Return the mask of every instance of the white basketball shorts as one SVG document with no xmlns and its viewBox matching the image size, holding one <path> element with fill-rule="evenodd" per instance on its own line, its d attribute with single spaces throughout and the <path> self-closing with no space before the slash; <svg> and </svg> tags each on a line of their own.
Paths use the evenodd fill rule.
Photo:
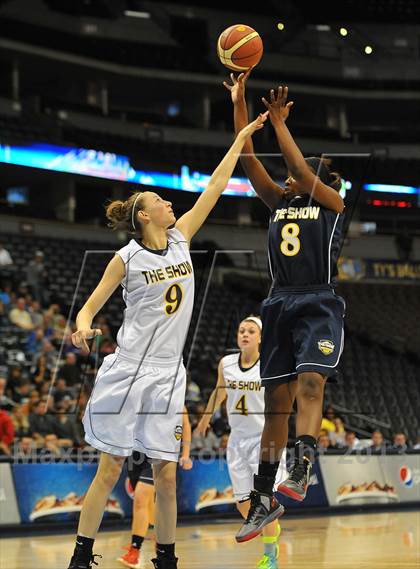
<svg viewBox="0 0 420 569">
<path fill-rule="evenodd" d="M 253 478 L 258 472 L 261 436 L 247 438 L 237 439 L 231 435 L 229 439 L 227 450 L 227 461 L 229 473 L 232 482 L 233 492 L 236 501 L 243 501 L 249 498 L 250 493 L 253 489 Z M 288 478 L 288 473 L 286 465 L 286 451 L 284 449 L 277 473 L 274 488 L 275 490 L 279 484 Z"/>
<path fill-rule="evenodd" d="M 87 405 L 83 419 L 86 443 L 99 450 L 117 456 L 130 456 L 134 450 L 141 452 L 153 459 L 160 459 L 178 462 L 182 433 L 182 416 L 185 399 L 186 381 L 185 369 L 182 363 L 166 367 L 164 364 L 140 365 L 134 357 L 129 359 L 121 354 L 115 353 L 105 357 L 97 375 L 92 393 Z"/>
</svg>

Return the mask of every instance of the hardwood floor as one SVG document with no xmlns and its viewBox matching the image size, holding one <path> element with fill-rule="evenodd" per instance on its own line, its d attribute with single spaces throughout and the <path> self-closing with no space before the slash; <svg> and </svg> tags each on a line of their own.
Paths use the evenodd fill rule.
<svg viewBox="0 0 420 569">
<path fill-rule="evenodd" d="M 420 546 L 420 512 L 406 511 L 342 516 L 304 517 L 283 520 L 280 547 L 279 568 L 302 569 L 397 569 L 420 568 Z M 238 545 L 233 539 L 239 523 L 219 523 L 210 525 L 179 527 L 177 537 L 177 554 L 180 560 L 178 569 L 224 569 L 255 568 L 263 550 L 260 538 Z M 67 569 L 73 546 L 74 535 L 42 536 L 10 538 L 0 540 L 0 569 Z M 95 551 L 103 556 L 99 561 L 98 569 L 114 569 L 123 566 L 115 560 L 121 553 L 121 549 L 129 540 L 129 532 L 106 532 L 100 533 L 95 546 Z M 148 539 L 143 546 L 142 567 L 153 568 L 150 559 L 153 555 L 153 541 Z"/>
</svg>

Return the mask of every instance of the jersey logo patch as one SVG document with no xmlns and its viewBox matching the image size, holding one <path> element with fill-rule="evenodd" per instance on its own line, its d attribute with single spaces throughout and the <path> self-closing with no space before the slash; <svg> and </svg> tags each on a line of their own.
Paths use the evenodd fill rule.
<svg viewBox="0 0 420 569">
<path fill-rule="evenodd" d="M 325 356 L 332 354 L 335 348 L 335 346 L 333 342 L 329 340 L 321 340 L 319 341 L 318 342 L 318 348 Z"/>
<path fill-rule="evenodd" d="M 181 440 L 183 431 L 183 427 L 181 425 L 177 425 L 174 432 L 174 435 L 177 441 Z"/>
</svg>

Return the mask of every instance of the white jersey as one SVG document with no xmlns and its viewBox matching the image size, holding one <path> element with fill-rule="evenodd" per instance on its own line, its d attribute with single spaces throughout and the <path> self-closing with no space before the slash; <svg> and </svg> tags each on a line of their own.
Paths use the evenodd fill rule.
<svg viewBox="0 0 420 569">
<path fill-rule="evenodd" d="M 191 318 L 194 298 L 194 275 L 188 243 L 180 231 L 174 228 L 167 231 L 168 240 L 166 249 L 159 251 L 149 249 L 134 239 L 117 252 L 126 265 L 126 275 L 122 282 L 123 296 L 126 306 L 123 323 L 120 328 L 117 336 L 118 352 L 145 364 L 174 365 L 182 361 L 182 354 Z"/>
<path fill-rule="evenodd" d="M 233 354 L 225 356 L 222 360 L 222 369 L 226 385 L 227 399 L 226 405 L 231 429 L 230 439 L 239 439 L 255 437 L 259 437 L 262 433 L 264 426 L 264 389 L 261 385 L 260 370 L 260 359 L 250 368 L 242 368 L 240 364 L 240 353 Z"/>
</svg>

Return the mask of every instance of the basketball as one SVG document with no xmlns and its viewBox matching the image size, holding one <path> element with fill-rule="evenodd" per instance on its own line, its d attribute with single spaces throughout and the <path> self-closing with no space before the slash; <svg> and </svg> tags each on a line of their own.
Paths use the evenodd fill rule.
<svg viewBox="0 0 420 569">
<path fill-rule="evenodd" d="M 259 33 L 249 26 L 241 24 L 236 24 L 225 29 L 219 36 L 217 46 L 217 51 L 220 61 L 228 68 L 235 71 L 245 71 L 258 64 L 261 59 L 263 52 L 263 43 Z"/>
</svg>

